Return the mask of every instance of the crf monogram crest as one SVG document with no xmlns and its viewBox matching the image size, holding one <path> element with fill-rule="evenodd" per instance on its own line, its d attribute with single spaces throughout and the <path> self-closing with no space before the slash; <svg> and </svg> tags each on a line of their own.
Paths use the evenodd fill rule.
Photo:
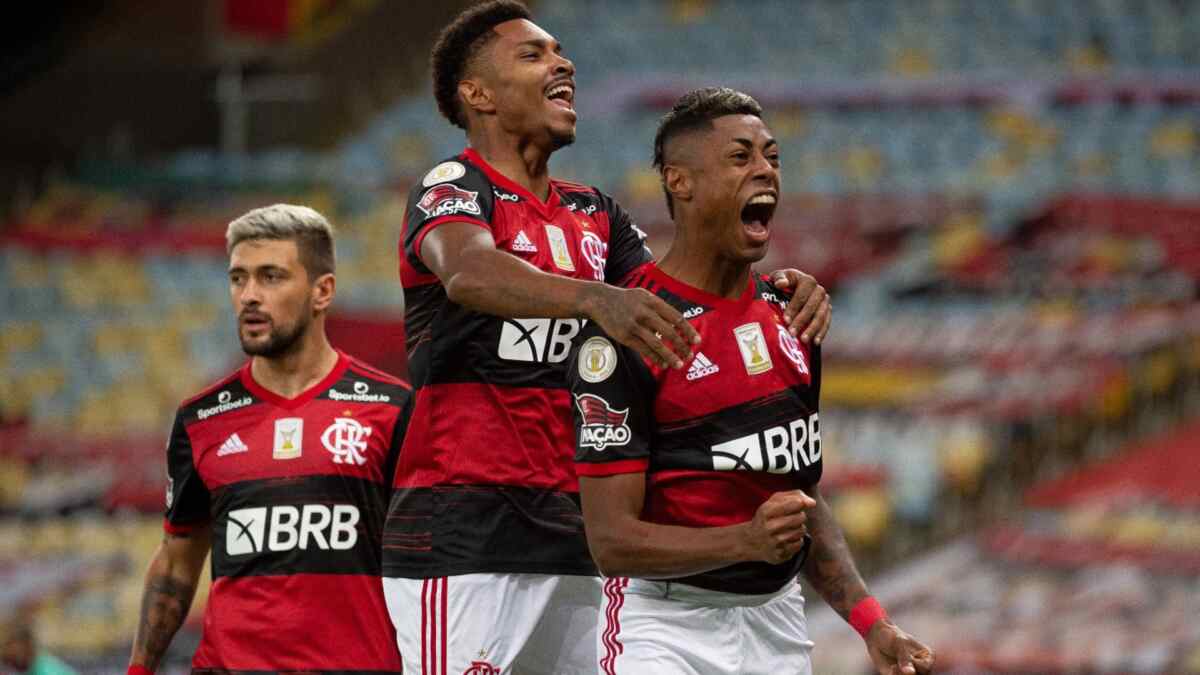
<svg viewBox="0 0 1200 675">
<path fill-rule="evenodd" d="M 323 433 L 321 439 L 322 443 L 333 455 L 333 463 L 364 465 L 367 460 L 365 453 L 367 448 L 367 438 L 371 435 L 372 428 L 361 424 L 356 420 L 349 418 L 337 418 Z"/>
<path fill-rule="evenodd" d="M 501 671 L 500 669 L 484 661 L 472 661 L 470 667 L 463 672 L 463 675 L 500 675 Z"/>
</svg>

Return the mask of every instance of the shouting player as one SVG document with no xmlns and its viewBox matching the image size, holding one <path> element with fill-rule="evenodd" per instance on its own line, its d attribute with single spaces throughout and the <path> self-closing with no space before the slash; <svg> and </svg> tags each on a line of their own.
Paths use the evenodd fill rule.
<svg viewBox="0 0 1200 675">
<path fill-rule="evenodd" d="M 168 479 L 165 537 L 149 566 L 129 673 L 153 673 L 187 614 L 207 555 L 211 548 L 213 581 L 204 616 L 203 635 L 192 662 L 195 672 L 401 672 L 380 583 L 380 547 L 390 481 L 404 431 L 410 387 L 334 349 L 327 340 L 324 321 L 335 294 L 333 230 L 325 218 L 306 206 L 277 205 L 254 210 L 231 222 L 227 230 L 230 290 L 242 349 L 251 357 L 246 365 L 181 405 L 167 447 Z"/>
<path fill-rule="evenodd" d="M 661 262 L 642 265 L 626 283 L 664 297 L 691 322 L 703 339 L 687 371 L 666 369 L 619 344 L 593 323 L 583 329 L 570 376 L 577 436 L 577 463 L 588 542 L 606 581 L 599 640 L 599 672 L 628 674 L 811 673 L 803 597 L 794 577 L 802 571 L 813 587 L 866 637 L 868 651 L 881 674 L 929 672 L 931 651 L 890 623 L 859 577 L 842 534 L 817 486 L 823 469 L 818 407 L 821 368 L 819 348 L 801 343 L 784 328 L 784 299 L 767 277 L 755 275 L 750 268 L 766 254 L 779 193 L 779 151 L 753 98 L 729 89 L 709 88 L 685 94 L 662 121 L 655 139 L 655 156 L 676 228 L 673 244 Z"/>
<path fill-rule="evenodd" d="M 580 673 L 593 668 L 595 617 L 601 588 L 587 548 L 579 509 L 566 374 L 569 347 L 586 319 L 663 368 L 681 368 L 690 357 L 696 334 L 678 311 L 648 291 L 610 286 L 651 258 L 628 214 L 609 197 L 594 188 L 549 178 L 547 166 L 551 153 L 575 140 L 574 69 L 552 37 L 531 21 L 524 5 L 493 1 L 466 11 L 441 33 L 432 55 L 435 94 L 442 114 L 466 132 L 470 148 L 431 169 L 410 195 L 403 234 L 400 273 L 405 292 L 410 374 L 416 388 L 414 415 L 402 452 L 384 538 L 384 585 L 406 671 L 441 674 L 469 672 Z M 791 309 L 803 326 L 816 313 L 812 336 L 823 335 L 829 312 L 823 289 L 809 288 Z"/>
</svg>

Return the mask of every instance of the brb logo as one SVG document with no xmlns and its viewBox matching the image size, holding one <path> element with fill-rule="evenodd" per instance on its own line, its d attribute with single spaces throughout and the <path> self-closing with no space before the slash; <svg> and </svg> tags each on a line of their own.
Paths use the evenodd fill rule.
<svg viewBox="0 0 1200 675">
<path fill-rule="evenodd" d="M 355 419 L 344 418 L 338 418 L 323 432 L 321 440 L 326 449 L 333 454 L 333 463 L 338 464 L 351 464 L 362 465 L 366 463 L 367 438 L 371 435 L 372 427 L 363 425 Z"/>
<path fill-rule="evenodd" d="M 714 445 L 711 449 L 714 470 L 736 470 L 761 471 L 784 474 L 810 466 L 821 460 L 821 443 L 818 413 L 812 413 L 807 419 L 799 418 L 786 424 L 774 426 L 759 432 Z"/>
<path fill-rule="evenodd" d="M 498 347 L 498 357 L 506 361 L 557 363 L 565 361 L 570 351 L 573 338 L 578 334 L 584 324 L 584 320 L 574 319 L 506 319 L 503 324 Z"/>
<path fill-rule="evenodd" d="M 621 410 L 614 410 L 605 399 L 592 394 L 580 394 L 575 397 L 582 421 L 579 445 L 601 451 L 605 450 L 608 446 L 620 446 L 628 444 L 632 432 L 626 423 L 628 416 L 628 408 Z"/>
<path fill-rule="evenodd" d="M 232 511 L 227 515 L 226 536 L 226 553 L 231 556 L 268 552 L 284 552 L 296 549 L 306 550 L 311 547 L 327 550 L 349 550 L 357 543 L 358 533 L 356 527 L 360 518 L 359 509 L 353 505 L 306 504 L 302 506 L 251 507 Z"/>
</svg>

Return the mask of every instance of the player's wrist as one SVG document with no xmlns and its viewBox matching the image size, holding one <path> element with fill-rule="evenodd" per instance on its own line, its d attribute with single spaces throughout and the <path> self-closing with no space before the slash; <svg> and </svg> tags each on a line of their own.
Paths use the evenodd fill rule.
<svg viewBox="0 0 1200 675">
<path fill-rule="evenodd" d="M 607 302 L 607 297 L 612 293 L 619 290 L 602 282 L 594 281 L 581 281 L 574 312 L 576 316 L 598 322 L 601 318 L 601 309 Z"/>
<path fill-rule="evenodd" d="M 867 595 L 856 603 L 849 614 L 848 621 L 853 628 L 865 639 L 867 639 L 873 627 L 889 618 L 887 613 L 875 597 Z"/>
</svg>

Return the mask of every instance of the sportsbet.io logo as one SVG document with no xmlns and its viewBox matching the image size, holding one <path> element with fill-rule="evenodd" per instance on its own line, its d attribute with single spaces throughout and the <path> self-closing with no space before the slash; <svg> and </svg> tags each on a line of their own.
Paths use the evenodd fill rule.
<svg viewBox="0 0 1200 675">
<path fill-rule="evenodd" d="M 296 549 L 347 550 L 353 548 L 357 542 L 358 534 L 356 527 L 360 518 L 359 509 L 353 505 L 306 504 L 302 506 L 253 507 L 230 511 L 227 517 L 225 542 L 227 555 L 235 556 L 269 552 L 284 552 Z"/>
</svg>

